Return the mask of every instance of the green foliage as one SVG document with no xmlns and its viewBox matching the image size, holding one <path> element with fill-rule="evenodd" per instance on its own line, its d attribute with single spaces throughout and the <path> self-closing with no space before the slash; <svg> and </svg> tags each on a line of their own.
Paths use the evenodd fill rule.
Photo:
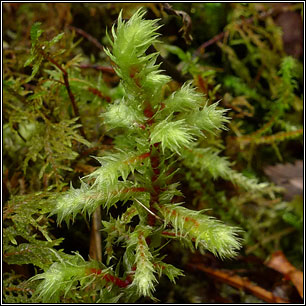
<svg viewBox="0 0 306 306">
<path fill-rule="evenodd" d="M 159 102 L 161 86 L 170 80 L 168 76 L 162 75 L 155 64 L 157 53 L 146 55 L 145 52 L 151 44 L 157 41 L 158 34 L 157 33 L 159 26 L 156 25 L 157 20 L 143 20 L 145 10 L 138 14 L 134 14 L 132 18 L 127 22 L 123 21 L 120 13 L 116 30 L 114 25 L 112 28 L 112 34 L 114 38 L 114 42 L 109 39 L 113 49 L 112 53 L 106 49 L 106 53 L 116 65 L 115 70 L 122 80 L 127 93 L 133 97 L 129 100 L 134 100 L 136 104 L 145 96 L 154 105 Z M 131 105 L 134 103 L 130 101 Z"/>
<path fill-rule="evenodd" d="M 77 130 L 81 127 L 77 118 L 70 118 L 69 109 L 65 95 L 59 93 L 62 86 L 61 76 L 54 70 L 46 70 L 53 76 L 46 80 L 40 78 L 36 80 L 37 84 L 33 90 L 25 90 L 29 83 L 36 75 L 44 59 L 49 58 L 48 52 L 50 47 L 58 42 L 63 35 L 57 36 L 53 39 L 47 42 L 43 42 L 39 39 L 43 32 L 40 28 L 40 23 L 35 23 L 32 28 L 31 33 L 32 47 L 30 56 L 26 64 L 34 63 L 30 78 L 22 77 L 18 79 L 10 79 L 5 81 L 4 92 L 4 112 L 9 121 L 4 124 L 5 151 L 14 159 L 17 160 L 19 165 L 22 164 L 22 171 L 30 175 L 38 170 L 37 179 L 43 178 L 51 183 L 55 183 L 59 186 L 63 181 L 65 172 L 72 170 L 70 164 L 80 155 L 77 151 L 77 145 L 83 144 L 87 146 L 91 146 L 89 142 L 81 136 Z M 29 163 L 35 162 L 35 171 L 29 171 Z M 64 52 L 57 52 L 56 56 Z M 21 150 L 23 154 L 17 154 Z M 69 63 L 72 64 L 74 60 Z"/>
<path fill-rule="evenodd" d="M 8 202 L 4 209 L 4 220 L 3 239 L 4 245 L 3 249 L 5 261 L 10 264 L 32 264 L 43 269 L 47 268 L 55 260 L 54 255 L 52 252 L 52 247 L 57 246 L 61 243 L 63 239 L 55 239 L 49 234 L 48 229 L 50 223 L 45 215 L 47 214 L 53 209 L 54 201 L 57 196 L 56 192 L 39 192 L 39 193 L 20 196 L 15 196 L 12 200 Z M 20 243 L 20 239 L 27 242 L 25 243 Z"/>
<path fill-rule="evenodd" d="M 138 110 L 132 106 L 130 105 L 125 105 L 123 101 L 121 102 L 115 103 L 109 106 L 107 110 L 108 111 L 104 113 L 100 116 L 104 119 L 105 124 L 111 128 L 133 128 L 133 126 L 136 130 L 140 125 L 144 123 L 145 119 L 144 115 Z"/>
<path fill-rule="evenodd" d="M 30 33 L 32 45 L 31 51 L 31 55 L 25 63 L 23 67 L 30 65 L 33 61 L 34 63 L 31 76 L 25 81 L 27 82 L 31 81 L 37 73 L 42 63 L 44 58 L 49 51 L 50 47 L 51 47 L 63 38 L 64 34 L 65 33 L 62 33 L 54 37 L 52 40 L 43 42 L 39 40 L 40 36 L 43 34 L 43 30 L 41 28 L 41 24 L 40 22 L 36 22 L 32 27 Z"/>
<path fill-rule="evenodd" d="M 182 162 L 185 166 L 181 172 L 186 178 L 186 182 L 192 190 L 193 204 L 201 208 L 213 208 L 214 214 L 224 221 L 241 226 L 244 230 L 243 234 L 247 254 L 253 253 L 263 258 L 283 244 L 288 244 L 290 230 L 302 239 L 299 231 L 294 231 L 290 224 L 298 230 L 299 218 L 289 208 L 291 203 L 283 202 L 278 205 L 281 188 L 258 182 L 255 174 L 263 171 L 266 164 L 295 159 L 301 157 L 303 126 L 302 114 L 303 104 L 303 92 L 301 74 L 297 73 L 302 65 L 299 60 L 285 54 L 281 35 L 283 31 L 269 15 L 278 11 L 273 6 L 258 4 L 233 4 L 232 9 L 229 13 L 227 26 L 214 37 L 207 38 L 205 52 L 192 57 L 176 46 L 165 49 L 171 53 L 177 55 L 180 60 L 179 65 L 185 73 L 191 73 L 201 91 L 207 94 L 211 101 L 223 98 L 220 103 L 229 110 L 227 115 L 233 118 L 229 124 L 230 131 L 225 144 L 207 134 L 207 143 L 200 148 L 185 150 L 182 155 Z M 235 186 L 240 187 L 237 195 L 224 190 L 224 186 L 221 179 L 230 180 Z M 221 49 L 223 55 L 222 62 L 216 61 L 217 47 Z M 292 144 L 297 150 L 289 154 L 288 149 Z M 302 253 L 295 248 L 297 259 Z M 247 171 L 238 171 L 247 165 Z M 220 157 L 222 151 L 228 158 Z M 295 11 L 299 10 L 291 6 L 290 10 Z M 221 87 L 213 92 L 217 87 L 221 82 Z M 211 143 L 216 147 L 208 147 Z"/>
<path fill-rule="evenodd" d="M 3 303 L 16 304 L 36 303 L 40 302 L 38 299 L 33 296 L 34 287 L 29 282 L 25 281 L 24 280 L 20 275 L 17 275 L 13 273 L 4 273 L 3 278 Z"/>
<path fill-rule="evenodd" d="M 274 22 L 269 13 L 265 12 L 268 17 L 262 19 L 255 4 L 249 4 L 245 6 L 241 4 L 237 4 L 226 29 L 227 41 L 217 43 L 235 73 L 235 77 L 229 73 L 224 73 L 224 83 L 227 88 L 233 91 L 235 95 L 227 105 L 235 108 L 235 103 L 239 98 L 244 100 L 246 105 L 251 102 L 255 113 L 247 117 L 258 118 L 259 125 L 252 124 L 246 120 L 238 123 L 236 119 L 231 123 L 235 128 L 238 143 L 244 159 L 248 160 L 249 164 L 253 162 L 255 146 L 262 144 L 272 145 L 276 156 L 279 160 L 283 160 L 279 149 L 282 142 L 292 139 L 299 138 L 303 130 L 299 115 L 294 117 L 290 115 L 293 111 L 302 112 L 302 98 L 298 93 L 298 61 L 291 56 L 285 54 L 281 36 L 282 30 Z M 241 21 L 239 16 L 246 16 L 247 20 Z M 245 48 L 247 52 L 238 55 Z M 264 23 L 265 27 L 260 26 L 260 22 Z M 300 131 L 296 133 L 288 133 L 294 131 Z M 270 8 L 273 13 L 274 8 Z"/>
<path fill-rule="evenodd" d="M 181 112 L 195 111 L 200 107 L 203 102 L 203 96 L 194 89 L 196 88 L 192 87 L 192 82 L 187 82 L 178 90 L 173 93 L 164 101 L 165 107 L 163 111 L 164 112 L 168 114 L 176 112 Z"/>
<path fill-rule="evenodd" d="M 296 69 L 296 62 L 292 57 L 288 56 L 283 58 L 280 65 L 279 74 L 281 77 L 281 81 L 279 86 L 277 90 L 277 100 L 275 101 L 275 105 L 272 109 L 272 111 L 281 113 L 279 115 L 283 115 L 284 111 L 288 110 L 293 105 L 295 98 L 294 90 L 297 88 L 296 75 L 295 71 Z"/>
</svg>

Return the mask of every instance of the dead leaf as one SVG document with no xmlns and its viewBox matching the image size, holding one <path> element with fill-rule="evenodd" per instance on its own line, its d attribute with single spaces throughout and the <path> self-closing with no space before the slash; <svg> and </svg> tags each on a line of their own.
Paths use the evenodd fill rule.
<svg viewBox="0 0 306 306">
<path fill-rule="evenodd" d="M 283 164 L 278 164 L 274 166 L 269 166 L 264 169 L 265 174 L 276 184 L 281 186 L 286 189 L 285 200 L 291 200 L 295 196 L 303 193 L 303 160 L 297 160 L 294 165 L 289 163 Z"/>
<path fill-rule="evenodd" d="M 285 256 L 282 251 L 277 251 L 272 254 L 270 259 L 265 263 L 268 267 L 273 269 L 279 272 L 285 276 L 285 278 L 290 279 L 294 285 L 297 289 L 301 297 L 303 298 L 303 272 L 302 272 L 297 269 L 289 262 Z"/>
<path fill-rule="evenodd" d="M 276 19 L 276 24 L 281 27 L 283 34 L 282 39 L 283 37 L 284 48 L 287 54 L 294 56 L 295 58 L 299 58 L 303 53 L 303 23 L 301 15 L 297 12 L 289 11 L 287 12 L 282 12 Z"/>
<path fill-rule="evenodd" d="M 186 44 L 190 45 L 192 40 L 193 40 L 191 33 L 191 29 L 192 25 L 191 17 L 185 12 L 180 10 L 174 10 L 169 3 L 164 3 L 163 6 L 164 10 L 169 14 L 171 15 L 175 15 L 181 18 L 182 18 L 183 24 L 182 28 L 178 31 L 180 32 L 183 31 L 183 37 L 186 43 Z"/>
</svg>

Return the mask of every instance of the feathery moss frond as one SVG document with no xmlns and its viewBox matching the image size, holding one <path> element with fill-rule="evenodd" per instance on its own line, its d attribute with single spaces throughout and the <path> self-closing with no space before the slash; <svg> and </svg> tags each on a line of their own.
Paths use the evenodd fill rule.
<svg viewBox="0 0 306 306">
<path fill-rule="evenodd" d="M 100 167 L 89 175 L 83 178 L 90 180 L 92 179 L 96 179 L 92 185 L 93 187 L 97 185 L 99 186 L 104 184 L 109 185 L 113 185 L 117 182 L 120 175 L 125 182 L 130 173 L 134 173 L 135 169 L 142 163 L 148 163 L 149 152 L 125 152 L 121 151 L 121 152 L 109 154 L 102 157 L 94 157 L 101 163 L 101 167 Z"/>
<path fill-rule="evenodd" d="M 165 107 L 163 111 L 168 113 L 179 112 L 197 111 L 202 104 L 203 104 L 204 98 L 202 94 L 196 91 L 196 89 L 192 86 L 192 82 L 186 82 L 181 88 L 170 95 L 164 102 Z"/>
<path fill-rule="evenodd" d="M 222 259 L 235 257 L 241 247 L 240 235 L 244 235 L 246 245 L 253 245 L 246 252 L 262 251 L 265 237 L 275 237 L 274 233 L 286 223 L 300 231 L 303 217 L 293 209 L 283 209 L 289 205 L 272 196 L 281 189 L 258 181 L 251 168 L 247 169 L 252 179 L 235 170 L 232 160 L 238 159 L 237 169 L 244 165 L 240 160 L 245 157 L 253 165 L 250 156 L 255 156 L 256 145 L 263 144 L 276 146 L 278 142 L 301 137 L 303 131 L 300 118 L 302 107 L 300 81 L 302 72 L 298 62 L 285 54 L 282 46 L 280 29 L 273 24 L 268 11 L 259 12 L 256 6 L 234 5 L 232 22 L 227 26 L 224 33 L 229 36 L 229 42 L 217 43 L 231 62 L 222 69 L 214 67 L 175 46 L 163 47 L 155 46 L 158 52 L 151 52 L 152 44 L 158 43 L 160 20 L 145 20 L 145 9 L 141 8 L 128 20 L 124 20 L 122 11 L 107 37 L 110 43 L 106 52 L 114 69 L 84 63 L 74 41 L 75 33 L 66 31 L 44 42 L 41 23 L 35 23 L 30 30 L 31 48 L 27 56 L 17 44 L 20 32 L 8 33 L 9 41 L 4 49 L 6 60 L 4 88 L 4 141 L 5 151 L 4 186 L 8 187 L 11 199 L 4 203 L 3 219 L 4 261 L 9 265 L 31 265 L 41 270 L 29 281 L 24 282 L 12 272 L 6 273 L 4 296 L 6 302 L 61 303 L 114 303 L 135 302 L 143 296 L 155 301 L 154 292 L 159 278 L 166 275 L 173 284 L 183 271 L 164 261 L 167 249 L 163 247 L 173 240 L 190 250 L 208 251 Z M 89 244 L 97 246 L 89 255 L 98 258 L 103 253 L 103 261 L 85 260 L 78 254 L 70 255 L 58 248 L 64 238 L 53 238 L 55 224 L 51 215 L 56 215 L 58 227 L 63 220 L 69 225 L 77 219 L 92 218 L 92 234 L 97 230 L 97 225 L 102 222 L 102 245 L 95 232 Z M 225 148 L 223 133 L 229 121 L 227 111 L 216 101 L 224 92 L 224 101 L 234 118 L 232 128 L 237 137 L 237 143 L 227 142 L 225 152 L 231 155 L 231 159 L 219 153 Z M 180 57 L 179 71 L 159 62 L 164 50 Z M 212 213 L 188 209 L 180 201 L 184 196 L 188 197 L 186 205 L 213 207 Z M 90 67 L 117 74 L 112 78 L 100 75 L 96 80 L 94 73 L 86 73 Z M 86 239 L 87 232 L 73 226 L 69 231 L 74 237 Z M 31 76 L 22 71 L 18 55 L 27 57 L 23 67 L 32 66 Z M 77 180 L 80 172 L 84 175 L 80 180 L 80 187 L 66 189 L 67 182 Z M 237 56 L 234 45 L 246 45 L 242 60 Z M 101 164 L 96 168 L 87 155 L 95 153 L 102 156 L 94 158 Z M 245 22 L 237 27 L 237 21 L 242 15 L 256 22 Z M 189 80 L 180 87 L 181 79 L 189 78 L 189 71 L 198 88 Z M 245 233 L 230 224 L 236 224 L 246 229 Z M 190 25 L 187 17 L 184 23 L 186 32 Z M 227 180 L 246 190 L 242 190 L 222 180 Z M 174 254 L 181 256 L 179 248 L 173 248 Z M 237 75 L 230 75 L 228 68 L 233 68 Z M 167 70 L 178 82 L 172 82 Z M 298 200 L 293 206 L 303 207 Z M 286 110 L 298 111 L 296 116 Z M 267 31 L 263 30 L 261 23 L 266 25 Z M 254 120 L 244 120 L 254 115 Z M 117 75 L 121 81 L 117 87 Z M 251 145 L 248 153 L 245 145 Z"/>
<path fill-rule="evenodd" d="M 257 179 L 249 178 L 231 168 L 231 163 L 224 157 L 219 157 L 219 151 L 212 148 L 194 148 L 185 150 L 182 155 L 183 157 L 183 164 L 191 169 L 200 170 L 200 172 L 198 172 L 198 176 L 204 178 L 205 176 L 205 171 L 209 172 L 214 179 L 220 177 L 226 180 L 229 180 L 233 183 L 249 191 L 260 192 L 265 192 L 265 187 L 267 187 L 269 183 L 259 183 Z"/>
<path fill-rule="evenodd" d="M 218 256 L 223 259 L 236 256 L 238 251 L 241 247 L 238 236 L 239 230 L 238 228 L 228 226 L 213 218 L 203 214 L 201 211 L 193 211 L 181 206 L 172 204 L 167 204 L 158 208 L 164 218 L 165 225 L 169 223 L 173 226 L 177 237 L 187 237 L 195 243 L 195 247 L 203 248 L 208 250 L 216 256 Z"/>
<path fill-rule="evenodd" d="M 146 237 L 150 234 L 152 229 L 147 226 L 146 227 L 138 225 L 130 236 L 130 238 L 127 243 L 127 249 L 135 249 L 135 255 L 134 264 L 136 265 L 136 269 L 133 281 L 131 285 L 136 287 L 137 293 L 141 296 L 152 296 L 152 292 L 154 291 L 154 283 L 157 282 L 156 278 L 154 274 L 155 271 L 153 263 L 153 256 L 150 251 L 146 241 Z"/>
<path fill-rule="evenodd" d="M 187 125 L 185 119 L 174 121 L 169 121 L 166 119 L 152 127 L 151 134 L 151 144 L 153 144 L 161 142 L 161 146 L 164 153 L 166 149 L 168 149 L 179 154 L 182 147 L 190 145 L 190 143 L 196 139 L 192 136 L 194 135 L 192 128 Z"/>
<path fill-rule="evenodd" d="M 139 126 L 144 123 L 146 118 L 142 112 L 138 109 L 121 100 L 109 106 L 106 112 L 101 115 L 104 120 L 104 122 L 109 129 L 120 128 L 139 129 Z"/>
<path fill-rule="evenodd" d="M 208 131 L 206 132 L 214 133 L 214 130 L 219 130 L 221 129 L 226 130 L 225 124 L 229 122 L 229 118 L 223 115 L 228 110 L 224 109 L 216 109 L 217 105 L 218 107 L 218 102 L 217 102 L 209 106 L 204 106 L 200 111 L 192 113 L 188 116 L 186 120 L 189 124 L 193 124 L 193 125 L 201 130 Z"/>
<path fill-rule="evenodd" d="M 158 262 L 154 262 L 154 266 L 157 271 L 160 277 L 163 273 L 164 274 L 168 277 L 171 282 L 175 283 L 176 281 L 175 279 L 180 276 L 184 276 L 184 275 L 183 271 L 177 268 L 170 264 L 165 263 L 161 261 L 156 261 Z"/>
<path fill-rule="evenodd" d="M 38 274 L 31 278 L 31 281 L 42 280 L 39 284 L 37 288 L 36 293 L 44 302 L 54 303 L 58 303 L 62 294 L 67 294 L 73 285 L 77 285 L 76 284 L 78 280 L 86 275 L 85 270 L 90 264 L 85 262 L 85 260 L 79 255 L 74 256 L 70 256 L 69 260 L 64 261 L 64 259 L 59 257 L 60 262 L 56 262 L 51 265 L 49 269 L 43 273 Z"/>
<path fill-rule="evenodd" d="M 140 192 L 140 193 L 145 192 L 145 189 L 134 184 L 130 181 L 122 182 L 118 180 L 117 184 L 111 185 L 107 183 L 99 185 L 99 188 L 90 188 L 90 186 L 82 182 L 80 188 L 74 189 L 72 185 L 71 189 L 58 198 L 55 208 L 52 212 L 52 214 L 57 214 L 58 223 L 61 223 L 64 219 L 68 225 L 71 218 L 74 219 L 77 214 L 81 212 L 87 212 L 90 216 L 100 204 L 101 205 L 108 209 L 119 201 L 126 202 L 133 196 Z"/>
<path fill-rule="evenodd" d="M 52 264 L 44 273 L 38 274 L 31 278 L 30 281 L 42 280 L 39 284 L 35 293 L 43 302 L 54 303 L 59 303 L 61 297 L 73 298 L 73 296 L 77 290 L 84 290 L 94 281 L 98 282 L 100 287 L 104 287 L 105 285 L 112 286 L 112 280 L 115 284 L 116 280 L 112 275 L 112 269 L 110 268 L 101 269 L 102 265 L 95 261 L 86 261 L 77 253 L 74 255 L 65 255 L 65 258 L 58 257 L 59 261 Z"/>
</svg>

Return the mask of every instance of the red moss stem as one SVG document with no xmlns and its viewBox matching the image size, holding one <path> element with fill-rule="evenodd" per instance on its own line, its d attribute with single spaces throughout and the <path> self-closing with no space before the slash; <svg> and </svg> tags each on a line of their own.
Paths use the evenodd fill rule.
<svg viewBox="0 0 306 306">
<path fill-rule="evenodd" d="M 102 275 L 102 279 L 107 280 L 105 281 L 110 282 L 117 286 L 121 288 L 125 288 L 126 287 L 133 282 L 130 276 L 129 275 L 124 279 L 120 279 L 120 278 L 115 276 L 108 273 L 106 273 Z M 95 274 L 100 275 L 104 272 L 100 269 L 92 268 L 91 267 L 87 273 L 90 274 Z"/>
</svg>

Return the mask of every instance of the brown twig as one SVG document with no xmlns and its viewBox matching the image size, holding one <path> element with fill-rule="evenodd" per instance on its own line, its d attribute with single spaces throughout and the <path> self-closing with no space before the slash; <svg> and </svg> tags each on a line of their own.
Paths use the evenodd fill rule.
<svg viewBox="0 0 306 306">
<path fill-rule="evenodd" d="M 93 214 L 92 221 L 91 235 L 90 244 L 89 254 L 91 258 L 97 260 L 101 262 L 102 260 L 102 252 L 101 231 L 101 210 L 100 205 L 95 211 Z"/>
<path fill-rule="evenodd" d="M 81 64 L 77 66 L 80 68 L 85 69 L 90 68 L 107 73 L 111 74 L 115 74 L 115 71 L 113 67 L 103 66 L 95 64 Z"/>
<path fill-rule="evenodd" d="M 16 287 L 4 287 L 3 290 L 10 291 L 15 291 L 24 292 L 28 292 L 33 293 L 34 291 L 34 290 L 27 288 L 22 288 L 18 287 L 14 286 Z"/>
<path fill-rule="evenodd" d="M 76 103 L 75 98 L 71 90 L 69 82 L 68 75 L 67 71 L 63 68 L 62 69 L 61 65 L 57 62 L 50 56 L 41 49 L 39 51 L 43 56 L 44 58 L 53 64 L 63 73 L 64 83 L 69 97 L 74 111 L 74 114 L 77 118 L 78 116 L 78 122 L 81 126 L 79 128 L 80 134 L 86 139 L 87 139 L 85 134 L 81 120 L 79 111 Z"/>
<path fill-rule="evenodd" d="M 69 28 L 73 30 L 84 37 L 89 41 L 95 45 L 96 47 L 102 51 L 104 51 L 104 47 L 103 49 L 102 43 L 101 45 L 98 40 L 91 35 L 86 32 L 83 30 L 79 28 L 73 26 L 69 26 Z"/>
<path fill-rule="evenodd" d="M 228 31 L 223 31 L 225 32 L 222 32 L 218 34 L 209 40 L 203 43 L 196 51 L 196 55 L 201 54 L 203 53 L 204 49 L 222 39 L 223 39 L 223 38 Z"/>
</svg>

